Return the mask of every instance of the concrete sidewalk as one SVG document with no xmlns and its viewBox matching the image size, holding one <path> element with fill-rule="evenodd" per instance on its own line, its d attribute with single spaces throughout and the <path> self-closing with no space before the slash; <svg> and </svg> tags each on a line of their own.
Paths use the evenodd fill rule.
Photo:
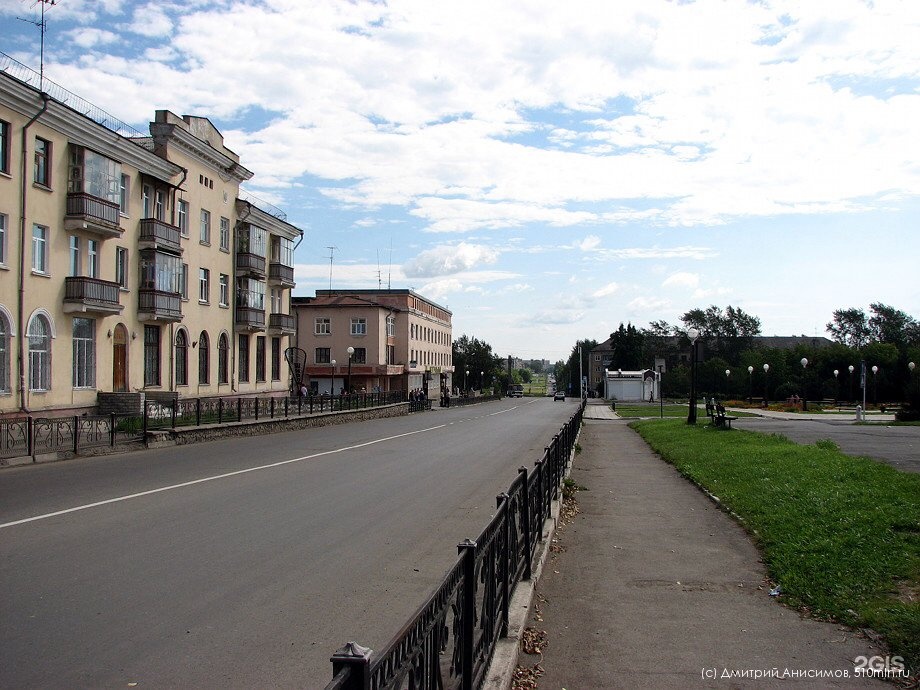
<svg viewBox="0 0 920 690">
<path fill-rule="evenodd" d="M 577 494 L 580 513 L 556 532 L 557 543 L 538 585 L 529 626 L 547 632 L 539 689 L 595 690 L 608 688 L 767 687 L 826 688 L 831 687 L 885 687 L 878 681 L 855 677 L 855 658 L 880 653 L 869 641 L 837 625 L 804 619 L 769 596 L 765 569 L 747 533 L 709 499 L 651 451 L 637 434 L 620 421 L 588 420 L 584 427 L 571 478 L 588 489 Z M 797 674 L 798 680 L 726 678 L 724 674 L 774 670 Z M 541 660 L 538 656 L 521 654 L 519 664 L 528 668 Z"/>
</svg>

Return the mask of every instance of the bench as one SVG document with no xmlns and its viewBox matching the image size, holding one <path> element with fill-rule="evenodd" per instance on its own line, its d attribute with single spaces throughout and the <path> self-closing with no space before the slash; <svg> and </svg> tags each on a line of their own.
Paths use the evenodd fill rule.
<svg viewBox="0 0 920 690">
<path fill-rule="evenodd" d="M 720 412 L 712 417 L 712 422 L 715 427 L 731 429 L 731 422 L 739 418 L 735 416 L 727 416 L 724 412 Z"/>
</svg>

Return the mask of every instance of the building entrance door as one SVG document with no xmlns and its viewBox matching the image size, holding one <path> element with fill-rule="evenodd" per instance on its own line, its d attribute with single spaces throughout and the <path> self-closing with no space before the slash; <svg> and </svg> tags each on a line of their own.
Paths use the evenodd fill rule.
<svg viewBox="0 0 920 690">
<path fill-rule="evenodd" d="M 117 324 L 114 330 L 113 341 L 113 392 L 128 392 L 128 371 L 127 348 L 127 332 L 124 324 Z"/>
</svg>

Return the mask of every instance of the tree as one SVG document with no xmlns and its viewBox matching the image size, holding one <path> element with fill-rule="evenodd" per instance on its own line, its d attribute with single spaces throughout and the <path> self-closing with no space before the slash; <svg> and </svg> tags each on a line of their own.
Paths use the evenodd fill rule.
<svg viewBox="0 0 920 690">
<path fill-rule="evenodd" d="M 869 306 L 873 314 L 867 321 L 870 338 L 877 342 L 895 345 L 899 350 L 911 343 L 911 339 L 916 337 L 917 330 L 920 329 L 920 323 L 908 314 L 893 307 L 880 303 L 874 303 Z"/>
<path fill-rule="evenodd" d="M 454 380 L 457 385 L 467 388 L 472 388 L 475 381 L 481 388 L 483 383 L 480 379 L 480 371 L 486 380 L 496 375 L 501 359 L 495 356 L 490 345 L 478 339 L 462 335 L 459 339 L 455 340 L 452 347 L 454 367 L 455 367 Z M 467 378 L 466 371 L 470 372 Z"/>
<path fill-rule="evenodd" d="M 866 315 L 862 309 L 853 308 L 849 309 L 838 309 L 833 312 L 833 320 L 825 325 L 833 340 L 844 345 L 858 349 L 864 346 L 868 341 L 871 334 Z"/>
<path fill-rule="evenodd" d="M 620 323 L 618 330 L 610 335 L 613 357 L 612 361 L 616 368 L 628 370 L 638 370 L 650 363 L 644 362 L 644 335 L 630 323 L 626 326 Z"/>
<path fill-rule="evenodd" d="M 703 341 L 709 350 L 734 362 L 742 350 L 750 348 L 753 338 L 761 334 L 760 319 L 730 305 L 724 311 L 715 304 L 704 310 L 697 308 L 687 312 L 680 318 L 688 331 L 692 327 L 698 330 Z"/>
<path fill-rule="evenodd" d="M 564 368 L 565 378 L 557 377 L 557 387 L 566 390 L 573 395 L 581 394 L 581 386 L 580 375 L 588 376 L 590 361 L 590 353 L 599 343 L 591 338 L 577 341 Z M 579 347 L 581 352 L 581 360 L 579 363 Z"/>
</svg>

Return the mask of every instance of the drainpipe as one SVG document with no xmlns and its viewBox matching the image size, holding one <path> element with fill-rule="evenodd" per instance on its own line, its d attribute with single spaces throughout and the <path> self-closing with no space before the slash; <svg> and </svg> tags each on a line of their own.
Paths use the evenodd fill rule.
<svg viewBox="0 0 920 690">
<path fill-rule="evenodd" d="M 26 252 L 27 156 L 28 147 L 27 134 L 29 129 L 47 110 L 51 97 L 42 91 L 41 96 L 43 102 L 40 110 L 27 122 L 22 131 L 21 164 L 20 236 L 17 317 L 18 323 L 17 346 L 18 344 L 17 361 L 19 379 L 20 401 L 20 410 L 28 413 L 24 358 L 25 344 L 24 306 L 25 296 L 25 256 Z"/>
</svg>

